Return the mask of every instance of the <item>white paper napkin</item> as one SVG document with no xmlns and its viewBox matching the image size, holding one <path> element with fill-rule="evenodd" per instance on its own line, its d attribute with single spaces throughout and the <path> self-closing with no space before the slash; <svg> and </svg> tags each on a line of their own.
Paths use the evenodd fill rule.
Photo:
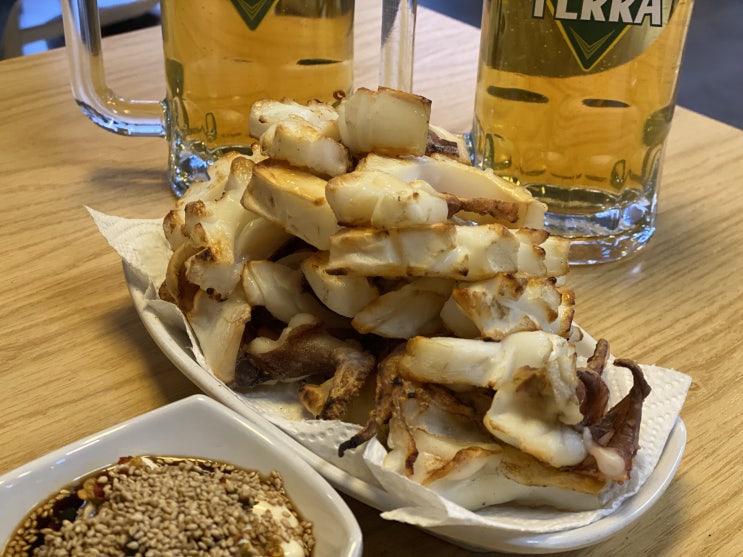
<svg viewBox="0 0 743 557">
<path fill-rule="evenodd" d="M 296 388 L 292 384 L 260 388 L 242 397 L 247 406 L 260 413 L 319 456 L 360 480 L 382 487 L 403 503 L 399 508 L 383 513 L 383 517 L 426 527 L 449 525 L 479 525 L 535 533 L 553 532 L 587 525 L 616 510 L 622 502 L 636 493 L 654 470 L 686 397 L 691 380 L 686 374 L 652 365 L 641 365 L 652 391 L 644 403 L 639 447 L 630 480 L 622 484 L 613 484 L 602 495 L 603 507 L 593 511 L 570 512 L 544 508 L 535 509 L 517 505 L 503 504 L 472 512 L 444 499 L 429 489 L 383 468 L 381 464 L 386 452 L 380 443 L 373 439 L 363 450 L 348 451 L 342 459 L 337 456 L 337 446 L 358 431 L 359 426 L 335 421 L 321 421 L 308 419 L 296 397 Z M 164 278 L 170 251 L 162 230 L 162 220 L 125 219 L 104 214 L 88 208 L 99 230 L 122 259 L 147 286 L 145 297 L 148 309 L 175 327 L 182 329 L 182 339 L 188 339 L 196 361 L 209 374 L 207 367 L 184 317 L 174 305 L 158 299 L 156 292 Z M 630 373 L 622 368 L 612 367 L 605 371 L 604 378 L 612 394 L 611 405 L 628 391 L 632 383 Z M 592 339 L 588 336 L 578 346 L 579 354 L 588 355 L 592 352 Z"/>
</svg>

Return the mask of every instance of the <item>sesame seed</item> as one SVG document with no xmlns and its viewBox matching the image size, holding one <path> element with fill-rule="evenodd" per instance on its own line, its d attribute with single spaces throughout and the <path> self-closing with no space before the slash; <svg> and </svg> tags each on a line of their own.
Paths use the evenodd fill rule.
<svg viewBox="0 0 743 557">
<path fill-rule="evenodd" d="M 283 480 L 276 471 L 264 478 L 257 472 L 210 460 L 157 457 L 135 457 L 92 475 L 73 489 L 63 490 L 42 504 L 26 519 L 5 548 L 1 557 L 83 555 L 156 557 L 169 555 L 218 556 L 246 555 L 265 556 L 283 555 L 282 545 L 292 540 L 300 544 L 306 556 L 310 556 L 315 543 L 311 524 L 298 515 L 284 489 Z M 40 520 L 52 515 L 59 501 L 82 501 L 75 520 Z M 259 502 L 261 511 L 254 509 Z"/>
</svg>

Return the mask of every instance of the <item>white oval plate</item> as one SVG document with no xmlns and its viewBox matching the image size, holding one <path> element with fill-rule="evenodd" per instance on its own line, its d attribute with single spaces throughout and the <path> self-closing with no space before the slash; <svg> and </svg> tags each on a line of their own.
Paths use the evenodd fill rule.
<svg viewBox="0 0 743 557">
<path fill-rule="evenodd" d="M 614 512 L 586 526 L 558 532 L 544 533 L 532 533 L 488 526 L 445 526 L 427 529 L 430 533 L 463 547 L 478 551 L 495 551 L 525 554 L 543 554 L 576 549 L 596 544 L 611 537 L 635 521 L 651 507 L 663 493 L 674 476 L 682 457 L 686 442 L 686 429 L 680 417 L 675 423 L 656 468 L 645 483 L 635 495 L 628 499 Z M 125 264 L 124 269 L 128 287 L 136 309 L 150 335 L 163 352 L 180 371 L 204 392 L 246 417 L 273 438 L 280 439 L 338 489 L 382 512 L 403 506 L 395 497 L 376 486 L 352 476 L 317 455 L 246 405 L 244 399 L 196 362 L 188 345 L 184 344 L 184 334 L 173 331 L 151 311 L 146 311 L 145 293 L 134 274 Z"/>
<path fill-rule="evenodd" d="M 116 462 L 119 457 L 145 454 L 210 458 L 267 474 L 276 469 L 282 475 L 288 495 L 304 518 L 312 522 L 317 543 L 313 555 L 317 557 L 360 557 L 362 553 L 362 536 L 355 518 L 341 497 L 320 475 L 283 443 L 280 437 L 265 432 L 245 417 L 204 395 L 195 395 L 144 414 L 57 450 L 0 477 L 0 550 L 22 520 L 33 507 L 63 487 L 94 471 Z"/>
</svg>

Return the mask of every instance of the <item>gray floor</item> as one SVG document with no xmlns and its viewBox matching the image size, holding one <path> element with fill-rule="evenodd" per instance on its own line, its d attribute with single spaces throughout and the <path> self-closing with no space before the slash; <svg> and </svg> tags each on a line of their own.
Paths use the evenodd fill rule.
<svg viewBox="0 0 743 557">
<path fill-rule="evenodd" d="M 739 128 L 743 130 L 743 0 L 697 0 L 694 7 L 680 74 L 677 100 L 680 105 Z M 482 0 L 419 0 L 420 5 L 436 10 L 476 26 L 480 26 Z"/>
</svg>

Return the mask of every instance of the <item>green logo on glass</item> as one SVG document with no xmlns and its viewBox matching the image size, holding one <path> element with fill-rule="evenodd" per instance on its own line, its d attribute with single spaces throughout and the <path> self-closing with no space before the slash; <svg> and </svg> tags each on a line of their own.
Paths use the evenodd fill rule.
<svg viewBox="0 0 743 557">
<path fill-rule="evenodd" d="M 663 27 L 663 0 L 533 0 L 533 17 L 540 18 L 545 17 L 545 8 L 548 9 L 576 59 L 584 71 L 589 71 L 610 51 L 630 28 L 648 23 L 653 27 Z"/>
<path fill-rule="evenodd" d="M 241 17 L 251 30 L 255 30 L 277 0 L 231 0 Z"/>
</svg>

